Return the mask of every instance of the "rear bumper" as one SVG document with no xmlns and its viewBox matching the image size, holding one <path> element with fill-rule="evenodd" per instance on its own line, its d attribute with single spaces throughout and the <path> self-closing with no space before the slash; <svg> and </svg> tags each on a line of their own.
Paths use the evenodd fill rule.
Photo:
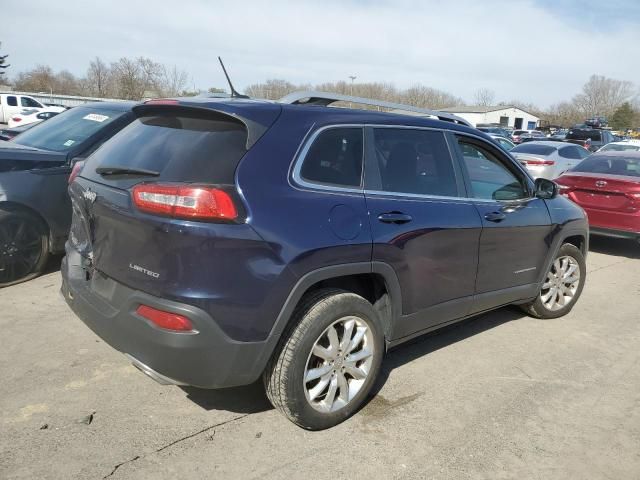
<svg viewBox="0 0 640 480">
<path fill-rule="evenodd" d="M 127 355 L 135 366 L 161 384 L 190 385 L 205 388 L 219 388 L 250 384 L 258 379 L 266 364 L 271 349 L 267 342 L 240 342 L 230 339 L 207 313 L 195 307 L 152 296 L 130 288 L 98 272 L 94 272 L 88 280 L 86 270 L 82 267 L 80 255 L 73 249 L 68 248 L 61 268 L 63 280 L 61 290 L 66 302 L 77 316 L 92 330 L 109 345 Z M 188 316 L 193 322 L 196 332 L 182 333 L 160 329 L 136 313 L 136 309 L 141 304 Z"/>
<path fill-rule="evenodd" d="M 636 240 L 640 240 L 640 231 L 636 232 L 632 231 L 622 230 L 606 228 L 596 227 L 590 226 L 590 234 L 618 238 L 632 239 Z"/>
</svg>

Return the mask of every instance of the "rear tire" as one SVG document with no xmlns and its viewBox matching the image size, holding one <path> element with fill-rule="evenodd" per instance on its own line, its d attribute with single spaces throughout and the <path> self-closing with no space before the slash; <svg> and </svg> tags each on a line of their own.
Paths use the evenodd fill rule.
<svg viewBox="0 0 640 480">
<path fill-rule="evenodd" d="M 322 289 L 303 298 L 293 314 L 292 323 L 284 333 L 277 349 L 266 368 L 263 379 L 267 395 L 272 404 L 294 423 L 303 428 L 311 430 L 321 430 L 337 425 L 351 416 L 363 405 L 374 384 L 380 369 L 384 350 L 384 334 L 377 314 L 370 303 L 360 296 L 353 293 L 335 289 Z"/>
<path fill-rule="evenodd" d="M 533 302 L 520 306 L 531 316 L 542 319 L 551 319 L 563 316 L 570 312 L 582 293 L 586 277 L 586 266 L 583 254 L 578 248 L 571 244 L 564 243 L 556 255 L 544 280 L 537 298 Z"/>
<path fill-rule="evenodd" d="M 47 230 L 36 216 L 25 211 L 0 209 L 0 288 L 29 280 L 38 276 L 42 273 L 46 266 L 49 254 L 49 238 Z"/>
</svg>

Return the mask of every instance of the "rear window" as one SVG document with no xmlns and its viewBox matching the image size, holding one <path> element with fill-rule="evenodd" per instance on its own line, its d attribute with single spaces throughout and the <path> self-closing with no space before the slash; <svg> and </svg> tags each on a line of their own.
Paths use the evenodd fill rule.
<svg viewBox="0 0 640 480">
<path fill-rule="evenodd" d="M 592 155 L 573 168 L 572 171 L 579 172 L 629 176 L 640 177 L 640 156 L 632 157 L 618 157 Z"/>
<path fill-rule="evenodd" d="M 221 184 L 233 184 L 236 167 L 246 152 L 247 131 L 242 122 L 212 111 L 210 116 L 183 114 L 152 114 L 138 118 L 115 136 L 112 141 L 107 142 L 91 156 L 83 170 L 83 176 L 103 183 L 108 177 L 110 183 L 131 184 L 140 182 L 140 177 L 125 175 L 103 177 L 95 173 L 95 169 L 101 167 L 118 167 L 156 171 L 161 174 L 152 180 Z"/>
<path fill-rule="evenodd" d="M 594 130 L 570 130 L 566 137 L 567 139 L 580 140 L 585 140 L 589 139 L 593 141 L 601 141 L 602 136 L 600 131 Z"/>
<path fill-rule="evenodd" d="M 528 143 L 524 143 L 517 146 L 511 150 L 511 153 L 519 153 L 534 154 L 546 156 L 550 155 L 555 152 L 558 148 L 552 146 L 535 144 Z"/>
<path fill-rule="evenodd" d="M 52 118 L 35 129 L 27 131 L 14 141 L 19 144 L 35 148 L 60 152 L 66 152 L 79 145 L 122 116 L 125 112 L 80 107 L 76 107 Z"/>
<path fill-rule="evenodd" d="M 608 144 L 603 147 L 600 151 L 640 151 L 640 145 L 626 144 Z"/>
</svg>

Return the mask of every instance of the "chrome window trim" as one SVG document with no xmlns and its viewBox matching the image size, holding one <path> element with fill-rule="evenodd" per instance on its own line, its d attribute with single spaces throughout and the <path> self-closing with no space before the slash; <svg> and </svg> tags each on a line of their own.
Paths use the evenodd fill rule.
<svg viewBox="0 0 640 480">
<path fill-rule="evenodd" d="M 461 135 L 487 142 L 486 138 L 469 132 L 464 132 L 448 128 L 385 124 L 371 124 L 340 123 L 325 125 L 313 131 L 313 125 L 302 143 L 302 146 L 296 154 L 290 173 L 290 178 L 294 181 L 289 183 L 294 187 L 339 194 L 344 193 L 367 194 L 398 197 L 420 200 L 449 201 L 456 201 L 484 203 L 514 203 L 531 201 L 537 197 L 534 196 L 506 201 L 504 200 L 484 199 L 465 196 L 458 196 L 454 197 L 373 190 L 366 189 L 364 184 L 366 160 L 365 128 L 382 128 L 405 129 L 436 131 L 444 133 L 448 132 L 454 135 Z M 311 182 L 302 178 L 300 173 L 305 159 L 311 147 L 319 135 L 324 131 L 337 128 L 361 128 L 363 136 L 363 155 L 360 187 L 357 188 Z M 529 173 L 517 161 L 513 162 L 522 173 L 533 182 Z M 445 139 L 449 148 L 451 147 L 445 134 Z M 508 152 L 504 152 L 508 156 L 513 159 Z"/>
</svg>

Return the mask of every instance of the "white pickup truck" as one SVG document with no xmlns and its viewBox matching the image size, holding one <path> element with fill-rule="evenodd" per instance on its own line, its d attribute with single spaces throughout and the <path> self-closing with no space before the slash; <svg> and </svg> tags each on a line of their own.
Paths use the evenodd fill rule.
<svg viewBox="0 0 640 480">
<path fill-rule="evenodd" d="M 0 123 L 8 123 L 8 122 L 12 115 L 20 113 L 23 109 L 44 109 L 45 105 L 31 97 L 26 95 L 7 93 L 0 93 Z"/>
</svg>

